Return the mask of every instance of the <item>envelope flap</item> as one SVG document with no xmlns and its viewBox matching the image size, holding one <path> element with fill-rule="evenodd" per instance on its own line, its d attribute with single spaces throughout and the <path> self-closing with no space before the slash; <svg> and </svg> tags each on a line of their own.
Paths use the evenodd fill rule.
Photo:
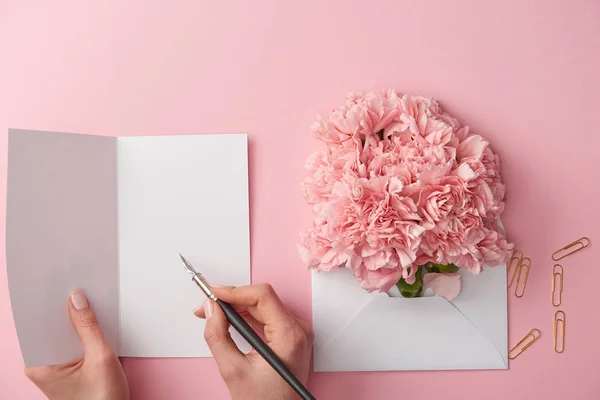
<svg viewBox="0 0 600 400">
<path fill-rule="evenodd" d="M 508 366 L 508 336 L 506 270 L 506 265 L 486 268 L 478 276 L 465 271 L 461 271 L 462 287 L 461 293 L 452 303 L 456 308 L 460 312 L 488 339 L 496 346 L 504 360 Z"/>
<path fill-rule="evenodd" d="M 459 311 L 447 301 L 439 297 L 412 299 L 390 298 L 383 295 L 373 299 L 337 334 L 335 338 L 322 348 L 315 346 L 315 371 L 371 371 L 394 370 L 435 370 L 458 369 L 499 369 L 506 368 L 506 364 L 496 346 Z"/>
<path fill-rule="evenodd" d="M 353 318 L 364 306 L 377 296 L 378 294 L 370 293 L 362 289 L 350 271 L 346 269 L 339 269 L 329 272 L 322 272 L 312 271 L 312 292 L 313 314 L 313 324 L 319 331 L 316 340 L 323 343 L 331 341 Z"/>
<path fill-rule="evenodd" d="M 361 288 L 349 270 L 342 269 L 326 273 L 313 273 L 313 320 L 316 334 L 315 347 L 315 371 L 433 370 L 456 369 L 507 369 L 507 356 L 506 267 L 487 268 L 478 276 L 467 273 L 463 275 L 463 291 L 452 304 L 440 297 L 410 299 L 392 298 L 385 294 L 368 293 Z"/>
</svg>

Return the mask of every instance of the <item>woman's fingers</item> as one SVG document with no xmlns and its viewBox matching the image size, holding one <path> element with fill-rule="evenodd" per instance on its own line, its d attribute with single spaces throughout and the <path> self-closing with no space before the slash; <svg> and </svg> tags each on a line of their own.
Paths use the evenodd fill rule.
<svg viewBox="0 0 600 400">
<path fill-rule="evenodd" d="M 249 363 L 244 354 L 238 349 L 229 332 L 229 324 L 223 311 L 213 300 L 207 299 L 204 304 L 204 313 L 206 317 L 206 324 L 204 334 L 205 339 L 214 357 L 223 378 L 226 382 L 241 374 L 250 367 Z"/>
<path fill-rule="evenodd" d="M 264 330 L 264 325 L 257 320 L 247 311 L 247 307 L 243 307 L 243 310 L 238 307 L 234 307 L 239 314 L 260 334 L 263 334 Z M 205 319 L 206 317 L 205 311 L 203 306 L 201 306 L 194 310 L 194 314 L 199 318 Z"/>
<path fill-rule="evenodd" d="M 249 307 L 244 305 L 238 305 L 230 304 L 240 315 L 244 315 L 245 314 L 250 315 L 248 311 Z M 203 319 L 205 318 L 205 314 L 203 306 L 200 306 L 194 310 L 194 314 L 198 317 Z"/>
<path fill-rule="evenodd" d="M 246 307 L 247 311 L 259 322 L 266 325 L 278 326 L 282 325 L 286 326 L 295 322 L 284 306 L 280 299 L 270 284 L 259 284 L 257 285 L 238 287 L 213 287 L 214 294 L 220 299 L 239 309 Z"/>
<path fill-rule="evenodd" d="M 314 332 L 312 326 L 301 319 L 295 318 L 297 323 L 305 334 L 308 340 L 311 344 L 311 346 L 314 339 Z"/>
<path fill-rule="evenodd" d="M 100 359 L 108 353 L 113 352 L 104 337 L 102 331 L 95 314 L 86 297 L 82 291 L 76 290 L 70 294 L 68 310 L 71 321 L 81 341 L 85 355 L 88 357 Z"/>
</svg>

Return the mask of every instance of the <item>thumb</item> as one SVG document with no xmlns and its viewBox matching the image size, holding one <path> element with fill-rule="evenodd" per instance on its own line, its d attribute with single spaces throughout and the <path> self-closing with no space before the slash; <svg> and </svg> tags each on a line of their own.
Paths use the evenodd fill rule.
<svg viewBox="0 0 600 400">
<path fill-rule="evenodd" d="M 231 380 L 240 377 L 249 362 L 241 351 L 238 349 L 229 332 L 229 324 L 223 311 L 219 305 L 212 300 L 207 299 L 203 306 L 206 317 L 206 322 L 204 334 L 205 339 L 216 362 L 222 376 L 225 381 Z"/>
<path fill-rule="evenodd" d="M 94 311 L 91 307 L 86 297 L 82 291 L 76 290 L 70 294 L 69 309 L 69 313 L 71 321 L 79 337 L 82 344 L 85 356 L 100 356 L 105 352 L 107 345 Z"/>
</svg>

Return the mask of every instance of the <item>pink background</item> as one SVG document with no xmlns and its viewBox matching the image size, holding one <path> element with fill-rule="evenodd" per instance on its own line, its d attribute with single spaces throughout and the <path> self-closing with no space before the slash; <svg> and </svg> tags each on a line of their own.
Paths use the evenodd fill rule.
<svg viewBox="0 0 600 400">
<path fill-rule="evenodd" d="M 600 398 L 600 317 L 593 292 L 600 278 L 595 247 L 564 260 L 565 276 L 564 310 L 567 315 L 567 347 L 561 356 L 552 351 L 553 308 L 550 303 L 551 251 L 584 235 L 600 244 L 599 130 L 600 84 L 600 4 L 597 0 L 561 1 L 393 1 L 197 1 L 65 1 L 0 0 L 0 168 L 0 210 L 5 208 L 6 128 L 11 127 L 118 135 L 248 132 L 250 136 L 250 166 L 253 282 L 272 282 L 292 311 L 310 319 L 310 274 L 300 265 L 295 248 L 298 231 L 309 224 L 309 214 L 298 189 L 305 158 L 318 147 L 308 130 L 315 116 L 341 104 L 348 91 L 391 88 L 438 98 L 444 107 L 491 141 L 503 158 L 509 198 L 504 220 L 512 240 L 534 260 L 525 298 L 510 298 L 510 339 L 512 344 L 535 326 L 544 336 L 511 365 L 508 372 L 321 373 L 311 375 L 310 386 L 319 399 L 357 399 L 409 398 L 414 399 L 596 399 Z M 228 399 L 212 359 L 125 359 L 124 364 L 135 399 Z M 43 396 L 24 378 L 20 353 L 13 325 L 2 256 L 0 288 L 0 399 L 39 399 Z"/>
</svg>

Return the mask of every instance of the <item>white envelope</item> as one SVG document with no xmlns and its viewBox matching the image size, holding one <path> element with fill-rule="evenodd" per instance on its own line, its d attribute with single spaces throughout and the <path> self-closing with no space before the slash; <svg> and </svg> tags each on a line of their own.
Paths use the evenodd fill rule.
<svg viewBox="0 0 600 400">
<path fill-rule="evenodd" d="M 454 301 L 450 302 L 441 297 L 426 297 L 411 299 L 394 297 L 381 293 L 369 293 L 362 289 L 350 270 L 344 268 L 329 272 L 313 272 L 312 283 L 313 322 L 315 332 L 314 371 L 444 370 L 508 369 L 506 265 L 486 269 L 478 276 L 462 272 L 462 291 Z"/>
</svg>

